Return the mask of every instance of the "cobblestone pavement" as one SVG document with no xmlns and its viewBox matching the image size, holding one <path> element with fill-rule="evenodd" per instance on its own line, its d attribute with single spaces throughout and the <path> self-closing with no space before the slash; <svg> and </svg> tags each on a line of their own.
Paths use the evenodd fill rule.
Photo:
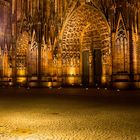
<svg viewBox="0 0 140 140">
<path fill-rule="evenodd" d="M 55 94 L 39 95 L 34 95 L 35 90 L 30 90 L 30 92 L 23 89 L 19 90 L 13 90 L 7 89 L 1 90 L 0 88 L 0 92 L 7 95 L 0 95 L 0 140 L 140 140 L 140 106 L 138 98 L 135 103 L 135 99 L 122 97 L 110 97 L 84 96 L 68 96 Z M 40 93 L 45 91 L 45 89 L 39 89 Z M 51 93 L 51 89 L 47 89 L 46 92 Z M 17 92 L 16 96 L 12 91 L 13 92 Z M 32 91 L 34 93 L 31 95 Z M 23 95 L 19 94 L 23 93 Z"/>
</svg>

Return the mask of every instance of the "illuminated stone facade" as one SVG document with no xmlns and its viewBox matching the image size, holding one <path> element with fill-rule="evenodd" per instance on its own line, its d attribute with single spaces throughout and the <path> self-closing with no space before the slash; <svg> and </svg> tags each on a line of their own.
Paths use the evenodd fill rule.
<svg viewBox="0 0 140 140">
<path fill-rule="evenodd" d="M 1 85 L 4 84 L 16 85 L 43 86 L 49 87 L 50 86 L 72 85 L 95 86 L 113 86 L 123 88 L 131 86 L 134 87 L 140 87 L 140 4 L 138 0 L 58 0 L 0 0 L 0 77 Z"/>
</svg>

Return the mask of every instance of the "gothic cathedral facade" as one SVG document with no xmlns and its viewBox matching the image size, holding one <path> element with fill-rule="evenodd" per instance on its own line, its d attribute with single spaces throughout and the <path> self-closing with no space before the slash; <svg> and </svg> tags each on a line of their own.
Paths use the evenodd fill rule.
<svg viewBox="0 0 140 140">
<path fill-rule="evenodd" d="M 21 85 L 50 87 L 53 86 L 73 85 L 78 86 L 107 86 L 121 88 L 127 88 L 129 87 L 140 88 L 140 4 L 139 0 L 0 0 L 0 85 Z"/>
</svg>

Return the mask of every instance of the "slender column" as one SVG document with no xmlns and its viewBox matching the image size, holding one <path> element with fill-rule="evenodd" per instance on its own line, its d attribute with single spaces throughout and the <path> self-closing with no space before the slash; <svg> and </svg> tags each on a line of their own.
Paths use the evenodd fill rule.
<svg viewBox="0 0 140 140">
<path fill-rule="evenodd" d="M 38 38 L 38 83 L 40 87 L 41 77 L 41 47 L 42 39 L 41 41 L 42 37 L 41 26 L 41 22 L 38 22 L 37 28 L 38 32 L 37 30 Z"/>
<path fill-rule="evenodd" d="M 32 0 L 32 15 L 34 16 L 35 15 L 36 5 L 36 0 Z"/>
<path fill-rule="evenodd" d="M 130 50 L 129 48 L 130 52 L 129 50 L 130 56 L 130 80 L 133 81 L 134 79 L 134 72 L 133 59 L 134 59 L 133 56 L 133 41 L 132 34 L 132 30 L 130 30 L 129 33 L 129 44 Z"/>
<path fill-rule="evenodd" d="M 93 85 L 93 57 L 91 49 L 89 52 L 89 85 Z"/>
<path fill-rule="evenodd" d="M 40 2 L 43 0 L 36 0 L 36 7 L 39 12 L 40 6 Z"/>
<path fill-rule="evenodd" d="M 44 13 L 43 8 L 44 10 L 44 0 L 39 0 L 39 10 L 41 15 L 39 16 L 43 17 Z"/>
<path fill-rule="evenodd" d="M 45 8 L 46 10 L 46 16 L 49 20 L 50 16 L 50 6 L 51 8 L 50 2 L 51 4 L 50 0 L 47 0 Z"/>
<path fill-rule="evenodd" d="M 62 19 L 62 8 L 63 4 L 62 6 L 62 0 L 58 0 L 59 2 L 58 3 L 58 7 L 59 19 L 63 20 Z"/>
<path fill-rule="evenodd" d="M 65 12 L 67 7 L 67 0 L 64 0 L 64 11 L 62 12 Z"/>
<path fill-rule="evenodd" d="M 43 3 L 43 9 L 44 13 L 43 15 L 46 19 L 47 17 L 47 0 L 44 0 Z"/>
<path fill-rule="evenodd" d="M 112 59 L 112 75 L 115 74 L 116 70 L 115 68 L 116 62 L 116 58 L 114 57 L 115 55 L 115 33 L 112 32 L 111 39 L 111 45 Z M 112 80 L 113 80 L 113 79 L 112 78 Z"/>
<path fill-rule="evenodd" d="M 58 11 L 58 0 L 55 0 L 55 13 L 58 14 L 57 9 Z"/>
<path fill-rule="evenodd" d="M 140 35 L 140 10 L 139 8 L 138 15 L 138 32 Z M 139 5 L 140 7 L 140 4 Z"/>
<path fill-rule="evenodd" d="M 28 11 L 27 10 L 27 3 L 28 5 L 27 0 L 24 0 L 24 12 L 26 16 Z"/>
<path fill-rule="evenodd" d="M 138 24 L 138 59 L 137 57 L 138 61 L 138 74 L 140 74 L 140 9 L 138 12 L 138 22 L 137 20 Z M 140 4 L 139 5 L 140 7 Z"/>
<path fill-rule="evenodd" d="M 11 6 L 12 21 L 11 19 L 12 23 L 11 21 L 12 27 L 11 26 L 12 30 L 12 35 L 11 33 L 12 37 L 12 68 L 13 66 L 12 70 L 13 80 L 13 84 L 16 85 L 16 76 L 17 72 L 16 63 L 16 45 L 17 33 L 16 28 L 17 30 L 17 23 L 16 25 L 17 18 L 16 20 L 17 16 L 17 11 L 16 13 L 17 9 L 17 1 L 16 0 L 12 0 L 11 4 L 12 8 Z"/>
</svg>

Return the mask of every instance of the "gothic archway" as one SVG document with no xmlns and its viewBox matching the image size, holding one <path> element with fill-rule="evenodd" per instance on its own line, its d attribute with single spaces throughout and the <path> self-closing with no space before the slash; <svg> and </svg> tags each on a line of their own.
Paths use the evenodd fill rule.
<svg viewBox="0 0 140 140">
<path fill-rule="evenodd" d="M 87 64 L 86 65 L 90 68 L 87 68 L 88 73 L 87 76 L 89 83 L 93 83 L 93 78 L 94 74 L 93 70 L 94 68 L 93 60 L 94 50 L 98 49 L 101 53 L 101 60 L 102 68 L 100 68 L 102 72 L 101 77 L 102 83 L 107 81 L 107 75 L 111 75 L 110 74 L 109 70 L 111 70 L 111 61 L 106 61 L 111 59 L 110 54 L 110 32 L 108 24 L 105 18 L 99 9 L 94 6 L 91 6 L 87 4 L 86 4 L 79 6 L 71 15 L 67 21 L 64 25 L 62 31 L 62 36 L 61 40 L 62 52 L 63 82 L 69 84 L 80 84 L 85 77 L 83 77 L 84 72 L 83 69 L 83 61 L 87 62 Z M 86 59 L 82 57 L 84 52 L 87 52 L 88 57 L 87 55 Z"/>
</svg>

